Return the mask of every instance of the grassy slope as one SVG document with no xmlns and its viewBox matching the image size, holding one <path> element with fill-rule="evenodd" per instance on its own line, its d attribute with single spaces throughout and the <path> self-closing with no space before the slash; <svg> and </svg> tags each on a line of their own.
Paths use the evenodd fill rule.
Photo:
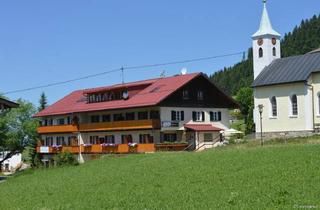
<svg viewBox="0 0 320 210">
<path fill-rule="evenodd" d="M 32 171 L 18 176 L 0 185 L 0 209 L 133 209 L 231 209 L 273 209 L 277 207 L 291 209 L 296 205 L 315 205 L 320 206 L 320 145 L 290 145 L 244 148 L 230 148 L 208 151 L 201 153 L 160 153 L 144 155 L 133 155 L 119 158 L 111 157 L 106 157 L 102 160 L 92 161 L 80 166 Z"/>
</svg>

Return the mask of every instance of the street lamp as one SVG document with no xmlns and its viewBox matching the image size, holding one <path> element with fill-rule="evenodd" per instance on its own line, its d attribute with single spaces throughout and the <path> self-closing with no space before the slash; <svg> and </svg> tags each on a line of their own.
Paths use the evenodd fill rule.
<svg viewBox="0 0 320 210">
<path fill-rule="evenodd" d="M 260 133 L 261 137 L 260 135 L 261 140 L 260 138 L 261 144 L 262 147 L 263 145 L 263 141 L 262 126 L 262 119 L 263 107 L 265 107 L 261 104 L 259 104 L 258 107 L 259 112 L 260 116 Z"/>
</svg>

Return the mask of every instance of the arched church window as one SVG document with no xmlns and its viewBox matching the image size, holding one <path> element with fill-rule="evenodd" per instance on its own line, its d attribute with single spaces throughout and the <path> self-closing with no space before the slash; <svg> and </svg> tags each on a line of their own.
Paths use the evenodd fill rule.
<svg viewBox="0 0 320 210">
<path fill-rule="evenodd" d="M 297 116 L 298 114 L 298 108 L 297 97 L 295 94 L 291 96 L 291 112 L 292 116 Z"/>
<path fill-rule="evenodd" d="M 263 49 L 261 48 L 259 48 L 259 58 L 262 58 L 263 56 Z"/>
<path fill-rule="evenodd" d="M 318 98 L 318 115 L 320 115 L 320 92 L 317 94 Z"/>
<path fill-rule="evenodd" d="M 277 117 L 277 101 L 275 96 L 274 96 L 270 99 L 271 105 L 271 111 L 272 117 Z"/>
<path fill-rule="evenodd" d="M 276 56 L 276 49 L 277 48 L 273 47 L 273 56 Z"/>
</svg>

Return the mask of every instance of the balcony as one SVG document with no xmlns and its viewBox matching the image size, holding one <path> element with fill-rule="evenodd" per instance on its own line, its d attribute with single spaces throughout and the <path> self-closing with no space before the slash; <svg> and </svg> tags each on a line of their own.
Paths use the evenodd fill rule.
<svg viewBox="0 0 320 210">
<path fill-rule="evenodd" d="M 104 146 L 100 144 L 95 144 L 91 145 L 71 146 L 52 147 L 50 146 L 38 146 L 36 149 L 37 153 L 46 154 L 54 154 L 68 151 L 74 154 L 78 154 L 80 150 L 82 154 L 106 154 L 115 153 L 119 154 L 132 153 L 137 153 L 154 152 L 156 151 L 155 144 L 137 144 L 136 146 L 132 147 L 131 147 L 127 144 L 116 144 L 112 146 Z"/>
<path fill-rule="evenodd" d="M 156 129 L 160 128 L 160 120 L 155 120 L 149 119 L 151 120 L 138 120 L 126 121 L 106 122 L 94 123 L 80 124 L 79 126 L 75 125 L 64 125 L 44 126 L 38 127 L 37 130 L 39 134 L 43 134 L 64 133 L 72 133 L 82 131 L 82 132 L 97 131 L 116 131 L 133 130 L 152 129 Z"/>
<path fill-rule="evenodd" d="M 124 121 L 108 122 L 96 123 L 80 124 L 79 129 L 79 130 L 83 132 L 94 131 L 113 131 L 132 130 L 152 129 L 155 129 L 160 128 L 160 120 L 133 120 L 131 121 Z"/>
<path fill-rule="evenodd" d="M 55 147 L 39 146 L 36 149 L 37 153 L 46 154 L 55 154 L 61 152 L 67 152 L 67 151 L 71 153 L 75 154 L 79 153 L 79 146 L 69 146 Z"/>
<path fill-rule="evenodd" d="M 55 125 L 51 126 L 42 126 L 37 128 L 37 132 L 40 134 L 44 134 L 57 133 L 71 133 L 76 132 L 78 131 L 78 127 L 75 125 Z"/>
</svg>

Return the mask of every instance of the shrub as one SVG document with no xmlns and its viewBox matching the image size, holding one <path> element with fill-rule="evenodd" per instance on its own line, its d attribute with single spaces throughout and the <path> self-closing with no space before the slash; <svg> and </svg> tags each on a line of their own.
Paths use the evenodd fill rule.
<svg viewBox="0 0 320 210">
<path fill-rule="evenodd" d="M 54 161 L 56 165 L 56 166 L 73 165 L 78 165 L 78 161 L 75 158 L 73 154 L 67 151 L 68 152 L 63 152 L 58 154 L 54 157 Z"/>
</svg>

